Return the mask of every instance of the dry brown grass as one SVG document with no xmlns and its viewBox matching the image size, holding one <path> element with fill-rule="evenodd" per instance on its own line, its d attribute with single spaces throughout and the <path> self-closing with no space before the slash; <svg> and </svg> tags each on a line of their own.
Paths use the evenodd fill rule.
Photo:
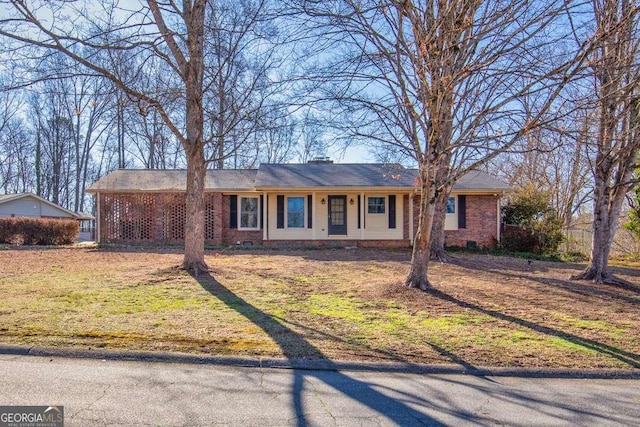
<svg viewBox="0 0 640 427">
<path fill-rule="evenodd" d="M 178 249 L 36 249 L 0 250 L 0 342 L 15 344 L 184 351 L 211 354 L 398 361 L 495 366 L 606 368 L 640 368 L 640 291 L 567 280 L 583 266 L 535 261 L 532 265 L 521 259 L 456 253 L 450 264 L 432 264 L 434 291 L 426 293 L 404 288 L 401 284 L 408 271 L 410 253 L 400 251 L 344 250 L 276 251 L 266 250 L 209 252 L 206 259 L 212 269 L 211 276 L 193 278 L 176 267 L 182 259 Z M 640 269 L 617 267 L 619 275 L 640 287 Z"/>
</svg>

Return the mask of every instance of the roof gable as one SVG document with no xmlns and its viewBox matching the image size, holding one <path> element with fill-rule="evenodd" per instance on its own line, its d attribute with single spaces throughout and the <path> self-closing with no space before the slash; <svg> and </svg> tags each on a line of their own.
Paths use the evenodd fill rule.
<svg viewBox="0 0 640 427">
<path fill-rule="evenodd" d="M 43 198 L 32 193 L 20 193 L 14 194 L 0 195 L 0 205 L 8 205 L 9 203 L 23 199 L 32 199 L 39 203 L 42 203 L 46 205 L 50 208 L 72 218 L 81 219 L 94 219 L 93 216 L 85 214 L 73 212 Z"/>
</svg>

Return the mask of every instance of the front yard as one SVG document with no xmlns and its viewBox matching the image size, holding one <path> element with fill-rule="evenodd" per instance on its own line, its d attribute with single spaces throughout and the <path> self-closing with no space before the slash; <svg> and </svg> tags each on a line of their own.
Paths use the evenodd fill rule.
<svg viewBox="0 0 640 427">
<path fill-rule="evenodd" d="M 523 259 L 454 253 L 451 264 L 432 264 L 433 292 L 425 293 L 403 288 L 402 282 L 408 271 L 410 253 L 401 251 L 347 250 L 276 251 L 213 251 L 206 254 L 212 276 L 194 278 L 177 268 L 182 259 L 178 249 L 24 249 L 0 250 L 0 342 L 10 344 L 164 350 L 207 354 L 350 360 L 371 360 L 514 367 L 640 368 L 640 292 L 605 285 L 568 281 L 568 277 L 583 266 L 535 261 L 530 265 Z M 640 287 L 640 269 L 618 268 L 619 275 Z"/>
</svg>

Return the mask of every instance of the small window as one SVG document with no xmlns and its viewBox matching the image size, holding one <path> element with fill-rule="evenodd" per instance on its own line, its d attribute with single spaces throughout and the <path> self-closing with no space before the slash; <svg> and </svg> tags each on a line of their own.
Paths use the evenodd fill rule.
<svg viewBox="0 0 640 427">
<path fill-rule="evenodd" d="M 456 211 L 456 204 L 455 197 L 449 197 L 447 201 L 446 208 L 446 213 L 449 214 L 454 214 Z"/>
<path fill-rule="evenodd" d="M 251 228 L 256 229 L 258 228 L 259 206 L 259 198 L 255 197 L 240 197 L 240 228 Z"/>
<path fill-rule="evenodd" d="M 368 213 L 371 214 L 384 214 L 385 212 L 385 197 L 369 197 L 368 200 Z"/>
<path fill-rule="evenodd" d="M 304 228 L 304 197 L 287 197 L 287 228 Z"/>
</svg>

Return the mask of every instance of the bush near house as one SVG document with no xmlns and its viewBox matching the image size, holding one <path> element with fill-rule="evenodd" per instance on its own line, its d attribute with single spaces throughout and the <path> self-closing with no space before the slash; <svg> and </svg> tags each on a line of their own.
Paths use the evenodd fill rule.
<svg viewBox="0 0 640 427">
<path fill-rule="evenodd" d="M 511 197 L 508 204 L 503 209 L 503 217 L 506 225 L 502 236 L 502 247 L 508 250 L 518 252 L 530 252 L 536 254 L 552 255 L 557 253 L 558 249 L 564 238 L 562 230 L 562 224 L 554 209 L 550 207 L 550 194 L 537 188 L 531 184 L 517 190 Z"/>
<path fill-rule="evenodd" d="M 15 245 L 19 246 L 24 245 L 59 245 L 70 244 L 77 238 L 79 230 L 79 222 L 73 219 L 57 219 L 39 218 L 14 217 L 10 218 L 0 218 L 0 243 Z"/>
</svg>

